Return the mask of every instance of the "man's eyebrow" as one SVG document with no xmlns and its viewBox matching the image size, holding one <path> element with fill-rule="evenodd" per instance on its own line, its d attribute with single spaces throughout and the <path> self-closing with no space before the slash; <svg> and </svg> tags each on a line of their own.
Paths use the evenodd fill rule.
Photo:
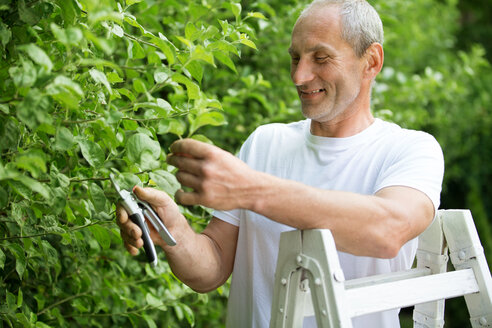
<svg viewBox="0 0 492 328">
<path fill-rule="evenodd" d="M 307 49 L 308 52 L 314 52 L 322 50 L 326 50 L 331 51 L 334 49 L 330 46 L 322 43 L 323 44 L 318 44 L 312 47 Z"/>
<path fill-rule="evenodd" d="M 308 48 L 306 52 L 311 53 L 309 52 L 314 52 L 322 50 L 333 51 L 333 47 L 323 43 L 319 44 L 318 44 L 310 48 Z M 288 53 L 291 55 L 298 53 L 291 47 L 288 48 Z"/>
</svg>

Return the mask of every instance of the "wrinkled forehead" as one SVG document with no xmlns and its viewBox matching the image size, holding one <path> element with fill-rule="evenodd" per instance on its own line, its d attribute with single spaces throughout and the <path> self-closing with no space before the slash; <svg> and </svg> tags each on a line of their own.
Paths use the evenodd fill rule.
<svg viewBox="0 0 492 328">
<path fill-rule="evenodd" d="M 317 39 L 321 41 L 332 42 L 336 42 L 341 40 L 341 20 L 339 6 L 331 4 L 332 5 L 318 5 L 310 7 L 301 14 L 293 28 L 292 35 L 291 48 L 300 43 L 304 43 L 308 39 L 312 40 Z"/>
<path fill-rule="evenodd" d="M 301 21 L 322 20 L 326 18 L 330 18 L 331 20 L 335 19 L 339 21 L 341 16 L 340 15 L 341 5 L 334 3 L 314 3 L 309 6 L 301 12 L 294 26 L 298 25 Z"/>
</svg>

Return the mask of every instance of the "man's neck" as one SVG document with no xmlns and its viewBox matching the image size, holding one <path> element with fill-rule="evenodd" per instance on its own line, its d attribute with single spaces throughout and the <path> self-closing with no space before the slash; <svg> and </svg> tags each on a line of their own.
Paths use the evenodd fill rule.
<svg viewBox="0 0 492 328">
<path fill-rule="evenodd" d="M 312 120 L 310 129 L 312 134 L 318 136 L 340 138 L 353 136 L 361 132 L 367 128 L 373 123 L 375 119 L 369 108 L 364 110 L 358 111 L 349 116 L 340 118 L 338 117 L 331 121 L 323 122 Z"/>
</svg>

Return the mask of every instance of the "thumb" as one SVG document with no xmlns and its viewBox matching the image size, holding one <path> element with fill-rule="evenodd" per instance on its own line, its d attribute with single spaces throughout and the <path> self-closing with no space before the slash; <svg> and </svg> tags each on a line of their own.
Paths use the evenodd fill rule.
<svg viewBox="0 0 492 328">
<path fill-rule="evenodd" d="M 134 186 L 133 191 L 137 197 L 141 200 L 145 201 L 152 205 L 157 206 L 166 207 L 174 203 L 172 199 L 165 192 L 152 188 L 143 188 L 139 186 Z"/>
</svg>

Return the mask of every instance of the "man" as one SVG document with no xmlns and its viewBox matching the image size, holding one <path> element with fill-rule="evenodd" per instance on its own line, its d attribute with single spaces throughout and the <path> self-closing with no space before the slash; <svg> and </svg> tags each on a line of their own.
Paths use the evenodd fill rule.
<svg viewBox="0 0 492 328">
<path fill-rule="evenodd" d="M 444 166 L 441 149 L 433 137 L 422 132 L 406 130 L 374 118 L 370 110 L 371 85 L 383 64 L 383 34 L 381 21 L 375 10 L 364 0 L 322 0 L 313 2 L 300 16 L 294 27 L 289 52 L 292 58 L 291 76 L 299 95 L 306 120 L 289 124 L 273 124 L 259 127 L 244 144 L 238 158 L 218 148 L 192 140 L 181 140 L 172 145 L 168 163 L 178 168 L 177 179 L 185 186 L 193 188 L 191 192 L 177 191 L 176 200 L 185 205 L 200 204 L 217 210 L 206 229 L 199 235 L 192 230 L 174 202 L 163 193 L 152 189 L 136 188 L 135 193 L 141 198 L 150 202 L 178 241 L 178 246 L 168 248 L 153 230 L 152 239 L 163 248 L 173 272 L 185 283 L 196 291 L 205 292 L 215 289 L 226 281 L 232 272 L 232 279 L 227 322 L 227 327 L 267 327 L 269 323 L 273 289 L 274 276 L 280 232 L 294 229 L 329 228 L 333 233 L 345 277 L 349 279 L 407 269 L 411 266 L 416 250 L 416 237 L 431 223 L 438 207 Z M 118 207 L 118 218 L 123 239 L 129 252 L 134 255 L 142 244 L 140 229 L 129 221 L 126 213 Z M 354 327 L 399 327 L 398 310 L 353 318 Z M 314 321 L 305 320 L 305 326 L 315 326 Z"/>
</svg>

